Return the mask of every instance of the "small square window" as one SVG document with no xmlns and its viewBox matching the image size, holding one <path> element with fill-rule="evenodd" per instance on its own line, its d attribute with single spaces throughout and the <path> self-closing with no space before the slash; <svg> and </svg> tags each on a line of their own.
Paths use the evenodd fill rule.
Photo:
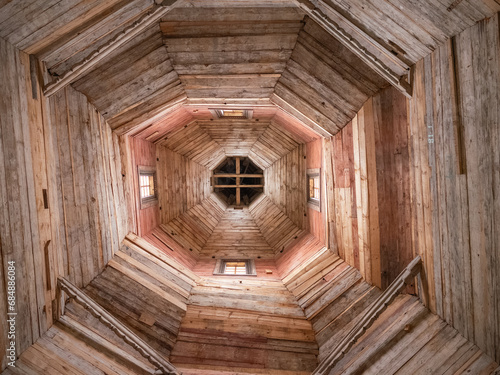
<svg viewBox="0 0 500 375">
<path fill-rule="evenodd" d="M 307 169 L 308 193 L 308 206 L 319 211 L 321 206 L 321 178 L 320 169 Z"/>
<path fill-rule="evenodd" d="M 217 259 L 216 266 L 214 271 L 214 275 L 237 276 L 256 276 L 256 271 L 254 261 L 253 259 L 243 259 L 245 260 L 237 259 L 239 260 L 232 259 Z"/>
<path fill-rule="evenodd" d="M 217 119 L 221 119 L 225 118 L 232 119 L 251 119 L 253 115 L 253 110 L 241 109 L 210 109 L 214 118 Z"/>
<path fill-rule="evenodd" d="M 139 192 L 141 205 L 141 209 L 157 204 L 158 201 L 157 196 L 156 171 L 154 167 L 139 166 L 138 170 L 139 180 Z"/>
</svg>

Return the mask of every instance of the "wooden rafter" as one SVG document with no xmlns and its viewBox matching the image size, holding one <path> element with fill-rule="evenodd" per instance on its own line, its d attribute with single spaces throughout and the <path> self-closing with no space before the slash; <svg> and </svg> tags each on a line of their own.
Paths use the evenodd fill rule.
<svg viewBox="0 0 500 375">
<path fill-rule="evenodd" d="M 151 11 L 146 14 L 139 20 L 127 28 L 106 44 L 97 50 L 93 52 L 86 58 L 72 67 L 72 68 L 53 82 L 46 85 L 44 89 L 44 95 L 48 97 L 54 94 L 63 88 L 76 80 L 84 74 L 93 68 L 101 61 L 123 45 L 141 33 L 153 24 L 157 22 L 183 0 L 165 0 L 160 5 L 154 4 Z"/>
<path fill-rule="evenodd" d="M 236 173 L 232 174 L 224 174 L 218 173 L 213 175 L 214 179 L 214 188 L 236 188 L 236 206 L 241 206 L 241 188 L 261 188 L 265 185 L 261 184 L 255 184 L 251 185 L 241 184 L 241 178 L 263 178 L 263 174 L 249 174 L 241 173 L 241 161 L 240 157 L 235 157 L 236 165 Z M 236 185 L 227 185 L 217 184 L 217 178 L 236 178 Z"/>
<path fill-rule="evenodd" d="M 314 3 L 319 3 L 323 6 L 335 11 L 323 1 L 295 0 L 298 5 L 305 11 L 308 16 L 316 22 L 326 31 L 335 38 L 389 83 L 410 99 L 412 96 L 412 87 L 411 82 L 408 82 L 408 77 L 410 70 L 403 61 L 398 61 L 399 64 L 405 66 L 408 72 L 408 75 L 401 76 L 393 71 L 376 56 L 369 51 L 364 47 L 351 35 L 334 22 L 317 7 Z M 374 40 L 360 30 L 358 32 L 385 55 L 390 55 L 390 52 Z"/>
<path fill-rule="evenodd" d="M 179 375 L 177 369 L 170 362 L 166 360 L 148 344 L 118 320 L 114 318 L 111 314 L 98 304 L 85 293 L 66 279 L 62 278 L 58 278 L 58 301 L 59 305 L 58 314 L 60 317 L 63 306 L 61 303 L 61 292 L 63 292 L 77 303 L 81 305 L 104 324 L 112 330 L 127 343 L 129 344 L 157 368 L 156 374 L 169 375 Z"/>
</svg>

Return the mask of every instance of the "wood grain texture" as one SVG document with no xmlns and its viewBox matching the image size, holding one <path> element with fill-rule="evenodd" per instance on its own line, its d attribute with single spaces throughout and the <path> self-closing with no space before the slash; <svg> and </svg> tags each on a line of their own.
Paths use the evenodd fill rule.
<svg viewBox="0 0 500 375">
<path fill-rule="evenodd" d="M 329 374 L 351 374 L 361 372 L 369 374 L 385 373 L 390 374 L 423 374 L 431 371 L 436 374 L 455 374 L 478 373 L 491 374 L 499 366 L 492 359 L 480 351 L 478 347 L 468 341 L 455 330 L 436 316 L 432 314 L 414 297 L 407 295 L 398 297 L 367 331 L 364 335 L 344 357 L 335 365 Z"/>
<path fill-rule="evenodd" d="M 121 182 L 121 162 L 117 138 L 104 120 L 83 95 L 70 87 L 49 100 L 44 98 L 36 75 L 30 75 L 30 58 L 0 38 L 0 58 L 2 62 L 1 146 L 0 150 L 1 202 L 0 232 L 2 264 L 6 267 L 11 260 L 16 262 L 17 286 L 18 329 L 17 352 L 21 353 L 52 325 L 52 301 L 55 296 L 56 278 L 62 275 L 81 287 L 87 284 L 99 273 L 117 250 L 121 241 L 129 229 L 126 207 L 120 203 L 124 201 L 124 192 Z M 6 314 L 5 310 L 0 324 L 4 328 Z M 2 354 L 0 366 L 5 367 L 5 358 Z M 2 282 L 2 297 L 6 290 Z M 1 338 L 0 347 L 7 343 Z M 2 267 L 2 276 L 7 268 Z"/>
<path fill-rule="evenodd" d="M 219 222 L 206 242 L 200 252 L 200 258 L 205 259 L 209 259 L 214 257 L 218 259 L 236 259 L 240 258 L 245 259 L 274 259 L 274 252 L 263 236 L 255 221 L 246 207 L 240 210 L 228 207 Z"/>
<path fill-rule="evenodd" d="M 306 190 L 305 159 L 305 149 L 304 145 L 300 145 L 289 152 L 276 161 L 264 171 L 265 186 L 264 187 L 264 194 L 276 204 L 290 219 L 296 225 L 301 229 L 306 229 L 306 200 L 307 194 Z"/>
<path fill-rule="evenodd" d="M 249 211 L 259 228 L 266 241 L 274 250 L 275 254 L 277 255 L 285 251 L 283 250 L 305 232 L 293 223 L 293 221 L 276 205 L 265 195 L 263 194 L 252 202 L 249 207 Z"/>
<path fill-rule="evenodd" d="M 418 286 L 426 305 L 494 359 L 500 360 L 498 344 L 499 330 L 493 321 L 498 321 L 499 311 L 495 290 L 498 284 L 498 225 L 498 200 L 495 192 L 498 185 L 498 142 L 499 127 L 498 84 L 499 38 L 498 15 L 463 32 L 452 42 L 447 43 L 417 65 L 415 99 L 411 104 L 411 157 L 412 189 L 414 217 L 413 238 L 417 250 L 425 260 L 426 279 Z M 459 148 L 462 136 L 464 149 Z M 461 169 L 460 160 L 466 164 Z"/>
<path fill-rule="evenodd" d="M 176 218 L 196 205 L 209 198 L 211 193 L 210 182 L 210 171 L 205 167 L 184 156 L 183 156 L 164 147 L 159 146 L 157 150 L 157 157 L 158 161 L 156 161 L 160 212 L 160 223 L 167 223 Z"/>
<path fill-rule="evenodd" d="M 183 247 L 194 253 L 197 257 L 204 246 L 221 220 L 227 208 L 226 204 L 219 199 L 213 192 L 210 197 L 193 207 L 176 218 L 167 223 L 161 224 L 161 229 L 170 236 Z"/>
</svg>

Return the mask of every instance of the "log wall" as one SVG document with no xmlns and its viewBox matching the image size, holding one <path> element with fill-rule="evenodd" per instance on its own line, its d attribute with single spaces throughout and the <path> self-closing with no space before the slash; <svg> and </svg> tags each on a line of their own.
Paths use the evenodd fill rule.
<svg viewBox="0 0 500 375">
<path fill-rule="evenodd" d="M 414 247 L 424 260 L 426 277 L 419 287 L 423 299 L 430 308 L 498 362 L 500 358 L 500 328 L 498 324 L 500 313 L 499 295 L 500 276 L 499 272 L 500 252 L 500 204 L 498 190 L 500 183 L 500 108 L 499 104 L 500 64 L 499 19 L 498 13 L 460 34 L 416 65 L 414 96 L 410 109 L 413 233 Z"/>
<path fill-rule="evenodd" d="M 167 223 L 176 218 L 185 212 L 209 197 L 211 193 L 210 180 L 211 173 L 209 169 L 165 147 L 157 147 L 157 175 L 159 191 L 160 215 L 161 223 Z"/>
<path fill-rule="evenodd" d="M 264 171 L 264 182 L 265 180 L 264 192 L 292 221 L 295 225 L 304 230 L 306 226 L 306 194 L 305 155 L 305 149 L 304 145 L 300 145 L 278 160 Z"/>
<path fill-rule="evenodd" d="M 30 58 L 0 38 L 1 83 L 0 124 L 1 143 L 0 148 L 0 230 L 2 267 L 0 271 L 0 328 L 6 333 L 6 286 L 4 282 L 9 261 L 16 261 L 17 354 L 21 353 L 52 325 L 52 306 L 58 276 L 63 276 L 82 288 L 100 272 L 113 255 L 129 228 L 121 175 L 121 161 L 117 138 L 104 120 L 84 96 L 69 87 L 47 100 L 42 94 L 38 83 L 37 62 L 33 58 L 30 73 Z M 6 336 L 0 337 L 0 368 L 5 368 Z"/>
<path fill-rule="evenodd" d="M 368 100 L 349 125 L 325 143 L 325 161 L 327 185 L 327 196 L 330 202 L 328 216 L 331 234 L 336 240 L 336 249 L 341 257 L 350 265 L 359 269 L 365 280 L 384 289 L 391 283 L 413 258 L 413 249 L 411 239 L 411 219 L 407 103 L 407 99 L 393 88 L 387 88 Z M 414 288 L 410 286 L 408 291 L 413 292 Z"/>
<path fill-rule="evenodd" d="M 325 226 L 326 214 L 327 200 L 325 186 L 325 171 L 323 161 L 323 139 L 318 139 L 306 144 L 306 169 L 320 169 L 321 175 L 321 194 L 320 192 L 321 200 L 320 212 L 309 205 L 307 209 L 308 226 L 309 232 L 318 238 L 322 243 L 326 244 L 327 239 L 326 237 Z M 307 200 L 308 193 L 306 191 L 305 195 Z M 308 188 L 308 181 L 306 181 L 306 188 Z"/>
<path fill-rule="evenodd" d="M 132 152 L 133 156 L 133 193 L 137 215 L 137 234 L 141 236 L 148 233 L 160 224 L 160 207 L 158 203 L 147 207 L 142 208 L 140 202 L 141 202 L 139 184 L 139 166 L 155 167 L 157 166 L 156 155 L 157 154 L 156 147 L 153 143 L 137 138 L 131 138 Z M 161 169 L 157 167 L 157 189 L 162 186 L 160 181 Z M 158 191 L 159 198 L 159 203 L 162 196 L 163 191 Z"/>
</svg>

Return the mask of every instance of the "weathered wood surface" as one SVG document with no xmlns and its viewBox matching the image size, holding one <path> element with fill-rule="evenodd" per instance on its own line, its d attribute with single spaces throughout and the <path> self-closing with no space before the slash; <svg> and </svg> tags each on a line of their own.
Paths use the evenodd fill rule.
<svg viewBox="0 0 500 375">
<path fill-rule="evenodd" d="M 235 373 L 261 373 L 298 374 L 312 370 L 316 364 L 317 346 L 314 340 L 314 334 L 308 321 L 303 318 L 284 317 L 267 312 L 246 311 L 220 307 L 203 307 L 191 305 L 188 309 L 186 316 L 182 322 L 177 342 L 171 357 L 172 362 L 185 373 L 199 373 L 198 368 L 206 369 L 212 366 L 223 366 L 226 370 L 231 369 Z"/>
<path fill-rule="evenodd" d="M 52 301 L 55 297 L 56 278 L 63 275 L 82 288 L 100 273 L 129 229 L 128 218 L 121 181 L 121 159 L 118 148 L 118 138 L 83 95 L 69 88 L 48 100 L 42 95 L 37 74 L 30 75 L 30 58 L 0 38 L 1 82 L 0 94 L 2 98 L 0 126 L 1 137 L 0 156 L 0 185 L 1 205 L 0 228 L 2 264 L 7 267 L 9 261 L 16 261 L 18 328 L 17 352 L 21 353 L 52 325 Z M 2 302 L 0 327 L 5 328 L 6 305 Z M 6 301 L 4 281 L 0 285 L 2 300 Z M 0 361 L 0 368 L 5 367 L 4 349 Z M 1 337 L 0 347 L 5 349 L 6 337 Z M 2 267 L 2 280 L 6 280 L 4 273 L 7 268 Z"/>
<path fill-rule="evenodd" d="M 184 97 L 184 91 L 164 46 L 163 46 L 158 25 L 154 25 L 121 47 L 101 62 L 91 71 L 73 84 L 75 88 L 85 94 L 96 107 L 114 130 L 121 134 L 127 133 L 135 127 L 148 122 L 150 118 L 169 110 L 172 105 Z"/>
<path fill-rule="evenodd" d="M 263 12 L 261 8 L 248 7 L 243 12 L 238 8 L 232 8 L 230 3 L 226 8 L 215 11 L 189 8 L 179 8 L 166 16 L 160 26 L 164 35 L 164 42 L 171 57 L 189 98 L 269 98 L 279 77 L 282 72 L 295 44 L 303 16 L 303 12 L 294 7 L 286 8 L 268 8 Z"/>
<path fill-rule="evenodd" d="M 480 351 L 478 347 L 468 341 L 455 330 L 436 316 L 432 314 L 414 297 L 407 295 L 402 295 L 397 298 L 367 331 L 364 335 L 327 374 L 353 374 L 362 372 L 368 374 L 423 374 L 431 372 L 435 374 L 492 374 L 499 366 L 492 359 Z"/>
<path fill-rule="evenodd" d="M 200 252 L 221 220 L 227 208 L 226 204 L 219 199 L 213 192 L 210 197 L 200 203 L 169 222 L 161 225 L 161 229 L 170 236 L 183 247 L 193 252 L 198 257 Z"/>
<path fill-rule="evenodd" d="M 353 327 L 336 345 L 333 351 L 323 359 L 318 367 L 313 374 L 327 374 L 343 357 L 350 349 L 363 335 L 367 329 L 372 326 L 378 317 L 387 307 L 405 288 L 406 284 L 410 283 L 421 270 L 421 259 L 418 255 L 401 273 L 391 284 L 364 312 L 362 316 Z"/>
<path fill-rule="evenodd" d="M 331 203 L 328 203 L 328 197 L 326 193 L 326 178 L 324 158 L 324 154 L 323 139 L 318 139 L 306 144 L 306 169 L 318 169 L 320 173 L 320 206 L 312 208 L 310 204 L 307 204 L 307 225 L 308 231 L 316 237 L 320 241 L 326 245 L 328 240 L 327 239 L 326 222 L 327 224 L 327 212 L 330 208 Z M 308 182 L 306 178 L 306 190 L 304 196 L 308 197 Z"/>
<path fill-rule="evenodd" d="M 413 229 L 415 248 L 424 260 L 426 277 L 418 287 L 426 305 L 494 359 L 500 362 L 499 333 L 498 325 L 500 310 L 497 297 L 500 280 L 498 271 L 499 257 L 499 204 L 497 190 L 499 184 L 499 93 L 499 17 L 497 15 L 470 28 L 417 64 L 414 99 L 411 103 L 411 153 Z"/>
<path fill-rule="evenodd" d="M 225 212 L 200 251 L 200 258 L 205 259 L 215 258 L 244 259 L 274 259 L 274 251 L 263 236 L 254 219 L 249 212 L 248 208 L 236 209 L 229 207 Z"/>
<path fill-rule="evenodd" d="M 339 133 L 330 139 L 324 151 L 328 167 L 325 172 L 331 186 L 327 188 L 327 198 L 334 200 L 328 211 L 329 229 L 333 232 L 339 254 L 348 264 L 357 268 L 368 282 L 385 289 L 413 257 L 413 247 L 411 239 L 410 165 L 409 160 L 407 99 L 393 88 L 386 88 L 367 101 L 351 122 Z M 415 289 L 413 285 L 408 285 L 408 292 L 412 293 Z"/>
<path fill-rule="evenodd" d="M 444 2 L 435 2 L 431 0 L 426 0 L 418 3 L 401 0 L 391 0 L 383 3 L 377 0 L 356 1 L 348 4 L 340 0 L 325 1 L 321 0 L 313 0 L 316 6 L 325 13 L 328 17 L 349 34 L 356 35 L 357 42 L 376 56 L 380 56 L 372 42 L 372 38 L 385 49 L 393 54 L 403 62 L 412 65 L 430 53 L 448 38 L 475 24 L 479 20 L 492 15 L 500 10 L 500 4 L 495 1 L 480 1 L 466 0 L 462 1 L 450 11 L 448 8 L 452 1 Z"/>
<path fill-rule="evenodd" d="M 331 134 L 335 134 L 348 123 L 369 97 L 386 85 L 386 82 L 311 19 L 307 18 L 304 28 L 300 33 L 297 43 L 284 71 L 275 88 L 275 94 L 287 102 L 310 119 L 316 122 Z"/>
<path fill-rule="evenodd" d="M 221 145 L 213 139 L 207 131 L 199 126 L 197 122 L 192 122 L 184 124 L 182 128 L 175 128 L 171 131 L 163 134 L 161 140 L 159 140 L 158 145 L 168 148 L 175 152 L 180 154 L 207 168 L 212 169 L 218 165 L 224 158 L 225 152 Z"/>
<path fill-rule="evenodd" d="M 130 234 L 121 249 L 109 263 L 106 269 L 85 288 L 85 293 L 145 341 L 155 350 L 164 356 L 168 356 L 175 342 L 181 320 L 187 308 L 186 304 L 192 288 L 197 278 L 191 271 L 144 240 Z"/>
<path fill-rule="evenodd" d="M 178 1 L 173 1 L 168 5 L 162 5 L 154 4 L 151 10 L 142 16 L 135 22 L 127 27 L 114 38 L 101 46 L 98 50 L 94 51 L 83 60 L 72 66 L 70 70 L 66 72 L 45 86 L 43 91 L 45 96 L 49 97 L 58 91 L 67 86 L 90 71 L 102 61 L 112 54 L 122 46 L 126 45 L 132 39 L 146 30 L 152 25 L 154 25 L 167 13 L 173 8 Z"/>
<path fill-rule="evenodd" d="M 195 162 L 187 157 L 163 147 L 158 147 L 156 155 L 157 176 L 160 212 L 161 223 L 167 223 L 209 198 L 211 193 L 210 182 L 210 172 L 206 167 Z"/>
<path fill-rule="evenodd" d="M 160 212 L 158 203 L 145 207 L 141 207 L 141 202 L 139 184 L 139 166 L 156 168 L 157 164 L 156 154 L 157 152 L 154 144 L 145 140 L 125 135 L 123 135 L 121 145 L 121 153 L 125 155 L 124 162 L 127 162 L 124 180 L 124 185 L 127 192 L 127 202 L 130 208 L 130 215 L 134 215 L 136 226 L 133 231 L 139 235 L 143 235 L 149 232 L 160 224 Z M 157 171 L 157 182 L 158 180 L 160 171 Z M 156 186 L 157 191 L 160 186 Z"/>
<path fill-rule="evenodd" d="M 305 156 L 305 149 L 304 145 L 300 145 L 287 153 L 277 160 L 264 171 L 264 177 L 265 181 L 264 190 L 264 194 L 276 204 L 290 219 L 296 225 L 301 229 L 307 228 L 306 217 L 306 208 L 307 190 L 306 173 L 305 169 L 306 165 Z M 271 137 L 268 142 L 273 142 Z"/>
<path fill-rule="evenodd" d="M 87 310 L 100 322 L 115 333 L 134 349 L 136 350 L 154 366 L 158 369 L 158 372 L 164 375 L 177 375 L 178 373 L 174 366 L 166 360 L 150 346 L 111 314 L 89 297 L 86 293 L 64 278 L 58 278 L 58 288 L 73 301 Z M 71 317 L 61 316 L 58 321 L 67 327 L 86 336 L 88 331 L 85 326 L 75 322 Z M 113 260 L 108 264 L 112 265 Z M 106 346 L 113 347 L 111 344 Z"/>
<path fill-rule="evenodd" d="M 269 122 L 259 121 L 258 119 L 244 120 L 236 120 L 220 119 L 211 121 L 198 121 L 199 126 L 218 144 L 223 148 L 227 156 L 247 156 L 252 147 L 263 134 L 270 124 Z"/>
<path fill-rule="evenodd" d="M 255 221 L 267 243 L 274 249 L 275 254 L 283 252 L 285 248 L 305 232 L 305 231 L 301 229 L 275 204 L 267 196 L 263 194 L 250 204 L 249 211 Z"/>
</svg>

